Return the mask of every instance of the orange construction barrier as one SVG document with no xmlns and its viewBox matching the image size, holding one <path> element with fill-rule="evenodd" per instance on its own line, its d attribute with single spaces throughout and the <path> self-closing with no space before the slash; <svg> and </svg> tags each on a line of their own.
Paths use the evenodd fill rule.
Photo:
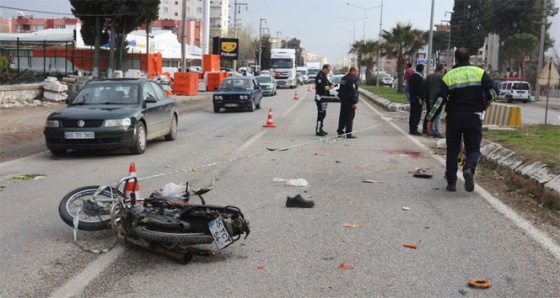
<svg viewBox="0 0 560 298">
<path fill-rule="evenodd" d="M 139 183 L 136 183 L 136 186 L 134 190 L 135 195 L 137 204 L 143 205 L 143 198 L 141 198 L 139 188 Z M 126 184 L 125 196 L 129 198 L 133 190 L 134 181 L 131 181 Z M 135 167 L 135 163 L 131 163 L 129 169 L 129 176 L 137 177 L 136 169 Z"/>
<path fill-rule="evenodd" d="M 272 109 L 269 109 L 269 112 L 267 122 L 263 127 L 275 128 L 276 126 L 273 121 Z"/>
</svg>

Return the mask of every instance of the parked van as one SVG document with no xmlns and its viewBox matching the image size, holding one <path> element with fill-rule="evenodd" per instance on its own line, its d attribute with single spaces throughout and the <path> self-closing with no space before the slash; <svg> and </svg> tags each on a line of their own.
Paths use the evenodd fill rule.
<svg viewBox="0 0 560 298">
<path fill-rule="evenodd" d="M 530 100 L 530 84 L 525 81 L 505 81 L 498 84 L 499 93 L 498 98 L 504 100 L 509 103 L 513 101 L 522 101 L 524 104 Z"/>
</svg>

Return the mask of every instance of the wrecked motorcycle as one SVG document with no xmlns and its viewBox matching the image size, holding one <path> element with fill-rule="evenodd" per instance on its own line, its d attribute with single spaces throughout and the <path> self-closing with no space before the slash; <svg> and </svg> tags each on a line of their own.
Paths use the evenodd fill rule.
<svg viewBox="0 0 560 298">
<path fill-rule="evenodd" d="M 115 187 L 109 186 L 87 186 L 76 189 L 65 195 L 59 205 L 59 214 L 65 223 L 79 230 L 92 231 L 111 229 L 115 231 L 118 237 L 128 243 L 140 246 L 185 264 L 191 261 L 193 255 L 208 256 L 214 255 L 217 250 L 192 247 L 195 245 L 215 243 L 218 250 L 222 250 L 241 238 L 244 233 L 247 238 L 250 231 L 248 223 L 240 209 L 234 206 L 207 205 L 202 195 L 210 191 L 213 187 L 191 190 L 187 182 L 184 193 L 173 195 L 163 195 L 155 191 L 140 204 L 134 191 L 128 197 L 124 195 L 126 186 L 131 183 L 134 190 L 138 182 L 136 177 L 128 176 L 119 180 Z M 201 204 L 193 204 L 189 202 L 192 195 L 196 195 L 201 200 Z"/>
</svg>

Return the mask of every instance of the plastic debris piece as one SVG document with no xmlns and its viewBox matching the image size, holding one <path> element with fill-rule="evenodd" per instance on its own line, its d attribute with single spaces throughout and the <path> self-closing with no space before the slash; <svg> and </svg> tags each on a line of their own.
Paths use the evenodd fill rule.
<svg viewBox="0 0 560 298">
<path fill-rule="evenodd" d="M 263 265 L 259 265 L 258 264 L 257 269 L 263 269 L 266 267 Z"/>
<path fill-rule="evenodd" d="M 354 266 L 350 265 L 346 265 L 344 262 L 339 265 L 339 269 L 345 270 L 349 270 L 354 269 Z"/>
<path fill-rule="evenodd" d="M 192 172 L 196 172 L 197 170 L 197 168 L 192 168 Z"/>
<path fill-rule="evenodd" d="M 367 167 L 368 166 L 356 166 L 356 169 L 365 170 Z"/>
<path fill-rule="evenodd" d="M 269 147 L 265 148 L 270 151 L 286 151 L 290 148 L 267 148 Z"/>
<path fill-rule="evenodd" d="M 26 252 L 30 252 L 33 250 L 30 248 L 26 248 Z"/>
<path fill-rule="evenodd" d="M 290 179 L 286 181 L 285 186 L 286 186 L 305 187 L 309 185 L 309 184 L 306 180 L 302 178 L 297 178 L 299 179 Z"/>
<path fill-rule="evenodd" d="M 407 244 L 403 244 L 403 247 L 414 249 L 417 249 L 417 245 L 416 244 L 412 244 L 406 243 Z"/>
<path fill-rule="evenodd" d="M 167 163 L 165 167 L 167 168 L 170 168 L 170 165 L 168 164 Z"/>
<path fill-rule="evenodd" d="M 420 173 L 415 173 L 414 172 L 413 177 L 420 178 L 430 178 L 434 176 L 430 174 Z"/>
<path fill-rule="evenodd" d="M 412 209 L 409 207 L 402 207 L 402 209 L 407 211 Z"/>
<path fill-rule="evenodd" d="M 468 292 L 463 289 L 460 289 L 459 292 L 460 293 L 463 295 L 466 295 L 467 293 Z"/>
<path fill-rule="evenodd" d="M 378 181 L 366 179 L 363 179 L 362 182 L 365 183 L 383 183 L 382 181 Z"/>
<path fill-rule="evenodd" d="M 60 241 L 60 237 L 56 237 L 55 240 L 56 241 Z"/>
<path fill-rule="evenodd" d="M 358 224 L 347 223 L 343 224 L 344 227 L 355 228 L 359 228 L 363 227 L 363 224 Z"/>
<path fill-rule="evenodd" d="M 330 213 L 326 213 L 326 216 L 330 216 Z"/>
</svg>

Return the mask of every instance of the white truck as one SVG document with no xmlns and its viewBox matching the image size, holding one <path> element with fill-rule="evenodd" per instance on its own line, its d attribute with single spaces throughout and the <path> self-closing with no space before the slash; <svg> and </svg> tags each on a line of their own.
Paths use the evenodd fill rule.
<svg viewBox="0 0 560 298">
<path fill-rule="evenodd" d="M 272 48 L 271 51 L 271 70 L 274 72 L 274 76 L 277 82 L 277 87 L 285 87 L 296 88 L 298 83 L 296 75 L 295 54 L 295 49 L 277 48 Z"/>
<path fill-rule="evenodd" d="M 321 68 L 321 63 L 316 61 L 310 61 L 305 63 L 308 69 L 308 82 L 306 83 L 314 83 L 315 81 L 316 76 L 319 72 Z"/>
<path fill-rule="evenodd" d="M 301 84 L 304 85 L 304 84 L 308 84 L 309 78 L 308 72 L 308 68 L 304 66 L 299 66 L 297 67 L 296 68 L 296 72 L 301 74 L 302 76 L 302 80 L 303 80 Z"/>
</svg>

